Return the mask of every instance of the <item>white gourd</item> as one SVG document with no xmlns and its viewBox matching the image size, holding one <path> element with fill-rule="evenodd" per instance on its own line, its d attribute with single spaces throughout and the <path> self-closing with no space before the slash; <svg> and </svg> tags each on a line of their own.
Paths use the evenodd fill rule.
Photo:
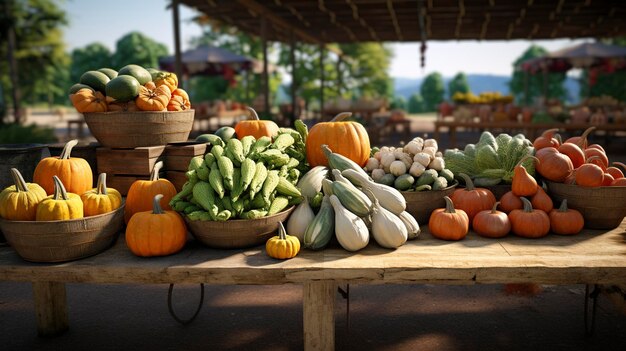
<svg viewBox="0 0 626 351">
<path fill-rule="evenodd" d="M 427 154 L 429 155 L 431 160 L 434 158 L 437 151 L 435 148 L 426 146 L 426 147 L 423 148 L 422 152 Z"/>
<path fill-rule="evenodd" d="M 373 180 L 377 182 L 385 175 L 385 171 L 382 169 L 376 169 L 371 172 L 371 176 Z"/>
<path fill-rule="evenodd" d="M 301 191 L 302 195 L 306 197 L 313 198 L 317 193 L 321 191 L 322 187 L 322 182 L 327 176 L 329 171 L 327 167 L 323 166 L 316 166 L 308 171 L 302 178 L 298 181 L 297 186 Z M 287 232 L 291 235 L 290 231 Z"/>
<path fill-rule="evenodd" d="M 403 245 L 408 240 L 407 228 L 402 220 L 397 216 L 380 205 L 379 201 L 374 198 L 374 202 L 371 215 L 372 227 L 372 235 L 378 244 L 383 247 L 393 249 L 397 248 Z"/>
<path fill-rule="evenodd" d="M 381 159 L 381 153 L 382 152 L 378 151 L 374 154 L 374 158 L 378 160 L 379 162 Z"/>
<path fill-rule="evenodd" d="M 333 195 L 332 186 L 332 181 L 326 178 L 327 179 L 323 179 L 322 184 L 322 190 L 324 194 L 328 196 Z"/>
<path fill-rule="evenodd" d="M 421 153 L 416 154 L 413 159 L 415 162 L 419 162 L 421 164 L 425 167 L 429 165 L 431 161 L 431 157 L 427 154 L 423 152 L 419 152 Z"/>
<path fill-rule="evenodd" d="M 379 160 L 373 157 L 371 158 L 369 158 L 366 164 L 365 169 L 370 172 L 374 170 L 379 168 Z"/>
<path fill-rule="evenodd" d="M 390 148 L 388 146 L 384 146 L 382 147 L 381 147 L 379 151 L 381 152 L 381 155 L 386 153 L 390 152 Z"/>
<path fill-rule="evenodd" d="M 440 171 L 444 169 L 445 167 L 445 162 L 443 158 L 444 157 L 435 157 L 431 162 L 428 167 L 437 171 Z"/>
<path fill-rule="evenodd" d="M 396 148 L 393 153 L 396 159 L 399 160 L 400 158 L 404 153 L 403 148 L 401 147 L 397 148 Z"/>
<path fill-rule="evenodd" d="M 389 152 L 390 153 L 383 153 L 381 157 L 381 163 L 383 166 L 384 167 L 389 167 L 394 160 L 395 162 L 395 156 L 394 154 Z"/>
<path fill-rule="evenodd" d="M 304 237 L 306 230 L 308 226 L 313 220 L 315 216 L 314 212 L 309 205 L 308 198 L 305 196 L 304 200 L 298 205 L 290 217 L 287 223 L 287 232 L 291 235 L 298 237 L 301 243 L 304 243 Z"/>
<path fill-rule="evenodd" d="M 390 166 L 390 173 L 397 177 L 406 173 L 407 172 L 407 168 L 404 162 L 396 160 L 397 161 L 392 162 Z"/>
<path fill-rule="evenodd" d="M 407 239 L 410 240 L 417 239 L 421 232 L 419 225 L 415 218 L 408 212 L 404 211 L 398 216 L 403 222 L 407 229 Z"/>
<path fill-rule="evenodd" d="M 405 164 L 407 171 L 411 166 L 413 162 L 414 162 L 412 158 L 409 154 L 403 153 L 400 158 L 397 159 L 401 161 Z"/>
<path fill-rule="evenodd" d="M 420 152 L 421 152 L 422 148 L 420 144 L 417 141 L 413 140 L 412 140 L 404 147 L 404 151 L 411 155 L 414 155 Z"/>
<path fill-rule="evenodd" d="M 355 171 L 350 170 L 346 170 L 341 173 L 355 185 L 361 188 L 363 191 L 370 190 L 374 197 L 379 201 L 381 206 L 397 215 L 401 214 L 406 208 L 406 200 L 400 192 L 394 188 L 383 184 L 376 183 L 368 178 Z M 370 197 L 373 202 L 375 200 Z"/>
<path fill-rule="evenodd" d="M 414 162 L 411 166 L 409 170 L 409 174 L 410 174 L 414 177 L 418 177 L 425 172 L 426 169 L 425 166 L 418 162 Z"/>
<path fill-rule="evenodd" d="M 334 194 L 330 198 L 335 214 L 335 234 L 340 245 L 345 249 L 349 251 L 357 251 L 367 246 L 369 242 L 369 231 L 364 221 L 359 217 L 349 211 L 342 206 L 338 198 Z"/>
<path fill-rule="evenodd" d="M 436 140 L 434 139 L 426 139 L 424 142 L 424 148 L 427 147 L 431 147 L 435 149 L 435 153 L 438 149 L 438 145 Z"/>
</svg>

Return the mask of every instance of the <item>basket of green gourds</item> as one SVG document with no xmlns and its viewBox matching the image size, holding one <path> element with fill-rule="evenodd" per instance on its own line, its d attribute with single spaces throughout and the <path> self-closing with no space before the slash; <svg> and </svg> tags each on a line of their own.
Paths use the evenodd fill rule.
<svg viewBox="0 0 626 351">
<path fill-rule="evenodd" d="M 296 186 L 301 174 L 309 170 L 305 160 L 305 137 L 296 130 L 288 128 L 280 128 L 278 134 L 272 137 L 264 136 L 257 138 L 251 135 L 227 137 L 222 138 L 216 135 L 203 135 L 207 140 L 209 152 L 203 156 L 197 156 L 190 161 L 187 179 L 180 192 L 173 197 L 170 203 L 173 209 L 182 214 L 190 231 L 196 239 L 207 246 L 219 248 L 241 248 L 262 244 L 277 231 L 278 222 L 286 221 L 295 206 L 303 200 L 300 191 Z"/>
</svg>

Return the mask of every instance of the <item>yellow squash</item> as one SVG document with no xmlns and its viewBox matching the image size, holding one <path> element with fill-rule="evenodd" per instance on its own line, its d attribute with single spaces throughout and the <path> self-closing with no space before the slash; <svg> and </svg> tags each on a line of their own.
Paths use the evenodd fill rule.
<svg viewBox="0 0 626 351">
<path fill-rule="evenodd" d="M 40 202 L 45 199 L 47 195 L 44 189 L 39 185 L 35 183 L 26 183 L 19 171 L 15 168 L 11 168 L 11 174 L 15 184 L 4 189 L 0 194 L 0 217 L 8 220 L 25 221 L 31 221 L 35 220 L 37 207 Z"/>
<path fill-rule="evenodd" d="M 83 203 L 84 215 L 87 216 L 93 216 L 110 212 L 120 208 L 122 201 L 122 195 L 115 189 L 106 187 L 106 173 L 100 173 L 98 180 L 97 187 L 82 194 L 81 199 Z"/>
<path fill-rule="evenodd" d="M 83 204 L 79 195 L 72 193 L 68 193 L 60 179 L 56 176 L 53 176 L 54 184 L 54 194 L 40 202 L 37 208 L 36 219 L 38 221 L 48 221 L 65 220 L 83 218 Z"/>
<path fill-rule="evenodd" d="M 295 257 L 298 253 L 300 249 L 300 242 L 298 237 L 289 235 L 287 234 L 283 225 L 281 222 L 279 222 L 278 235 L 271 238 L 266 242 L 266 251 L 269 256 L 273 258 L 280 259 L 287 259 Z"/>
</svg>

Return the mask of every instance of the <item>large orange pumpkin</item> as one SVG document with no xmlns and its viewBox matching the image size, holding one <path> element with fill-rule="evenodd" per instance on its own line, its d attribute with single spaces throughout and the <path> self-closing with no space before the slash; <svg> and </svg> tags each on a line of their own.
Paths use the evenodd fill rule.
<svg viewBox="0 0 626 351">
<path fill-rule="evenodd" d="M 188 95 L 183 89 L 177 89 L 172 92 L 171 98 L 167 106 L 167 111 L 182 111 L 187 110 L 191 108 L 191 106 Z"/>
<path fill-rule="evenodd" d="M 278 125 L 274 122 L 269 120 L 260 120 L 255 110 L 247 106 L 247 108 L 250 112 L 252 119 L 244 120 L 238 122 L 235 126 L 235 131 L 238 139 L 240 140 L 244 137 L 250 135 L 255 137 L 256 140 L 264 136 L 267 136 L 271 138 L 278 134 L 279 129 Z"/>
<path fill-rule="evenodd" d="M 489 189 L 483 188 L 475 188 L 474 184 L 469 176 L 463 173 L 458 174 L 465 180 L 466 186 L 465 188 L 456 189 L 451 196 L 451 200 L 453 201 L 455 208 L 464 210 L 468 216 L 470 225 L 471 224 L 475 215 L 484 210 L 490 210 L 496 202 L 495 196 L 493 194 Z"/>
<path fill-rule="evenodd" d="M 85 159 L 72 157 L 70 156 L 72 148 L 77 145 L 78 140 L 72 140 L 66 143 L 59 157 L 47 157 L 41 160 L 36 167 L 33 177 L 33 181 L 43 187 L 46 193 L 50 195 L 54 193 L 54 185 L 53 176 L 57 175 L 69 193 L 81 194 L 91 189 L 93 184 L 93 174 L 90 165 Z"/>
<path fill-rule="evenodd" d="M 81 113 L 96 112 L 107 112 L 108 108 L 105 96 L 100 92 L 94 91 L 90 89 L 84 88 L 79 90 L 75 93 L 70 95 L 70 99 L 76 110 Z"/>
<path fill-rule="evenodd" d="M 434 209 L 430 217 L 428 227 L 431 234 L 435 237 L 444 240 L 461 240 L 467 235 L 469 228 L 469 221 L 467 213 L 460 209 L 455 209 L 453 202 L 449 197 L 445 196 L 444 199 L 446 204 L 445 208 Z"/>
<path fill-rule="evenodd" d="M 315 124 L 310 130 L 306 143 L 306 153 L 309 164 L 313 167 L 320 165 L 328 166 L 328 161 L 321 147 L 323 145 L 327 145 L 334 152 L 338 153 L 350 159 L 361 166 L 365 166 L 370 154 L 370 142 L 368 134 L 363 125 L 357 122 L 343 120 L 351 116 L 351 113 L 341 113 L 329 122 L 323 122 Z"/>
<path fill-rule="evenodd" d="M 131 218 L 135 213 L 143 211 L 148 211 L 153 208 L 152 199 L 158 194 L 162 194 L 161 207 L 166 210 L 172 209 L 169 203 L 171 199 L 177 192 L 173 184 L 168 179 L 159 179 L 159 171 L 163 166 L 163 162 L 159 161 L 154 166 L 149 180 L 138 180 L 133 183 L 129 189 L 127 194 L 125 208 L 125 222 L 128 223 Z"/>
</svg>

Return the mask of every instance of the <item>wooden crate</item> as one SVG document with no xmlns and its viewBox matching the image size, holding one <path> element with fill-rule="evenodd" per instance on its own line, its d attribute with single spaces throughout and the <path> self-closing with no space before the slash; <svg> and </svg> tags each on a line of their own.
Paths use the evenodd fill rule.
<svg viewBox="0 0 626 351">
<path fill-rule="evenodd" d="M 207 145 L 204 143 L 198 144 L 181 143 L 177 144 L 170 144 L 165 148 L 164 155 L 164 168 L 168 171 L 172 171 L 187 172 L 190 160 L 194 157 L 204 155 L 207 149 Z"/>
<path fill-rule="evenodd" d="M 167 171 L 165 174 L 165 179 L 169 180 L 175 187 L 178 192 L 182 191 L 182 187 L 187 180 L 187 178 L 185 174 L 187 172 L 177 171 Z"/>
<path fill-rule="evenodd" d="M 132 149 L 97 148 L 96 152 L 98 169 L 98 173 L 106 173 L 112 175 L 127 175 L 148 176 L 153 168 L 155 163 L 161 159 L 166 146 L 151 146 L 149 147 L 140 147 Z"/>
</svg>

